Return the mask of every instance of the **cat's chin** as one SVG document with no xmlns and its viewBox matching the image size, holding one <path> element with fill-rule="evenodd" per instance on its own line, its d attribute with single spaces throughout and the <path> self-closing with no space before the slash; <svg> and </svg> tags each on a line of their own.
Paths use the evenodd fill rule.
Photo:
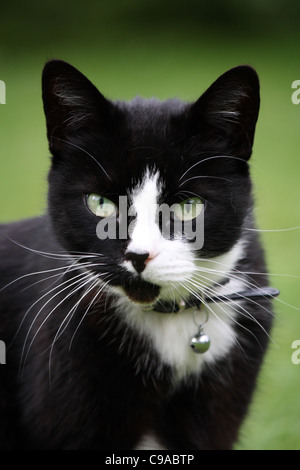
<svg viewBox="0 0 300 470">
<path fill-rule="evenodd" d="M 134 283 L 122 286 L 125 293 L 128 298 L 135 303 L 146 305 L 153 304 L 157 299 L 160 293 L 160 286 L 151 283 L 143 282 Z"/>
</svg>

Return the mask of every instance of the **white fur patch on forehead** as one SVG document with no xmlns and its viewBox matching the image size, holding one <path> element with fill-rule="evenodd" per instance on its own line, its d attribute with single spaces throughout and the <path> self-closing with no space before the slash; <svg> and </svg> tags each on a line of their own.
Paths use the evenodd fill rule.
<svg viewBox="0 0 300 470">
<path fill-rule="evenodd" d="M 157 203 L 158 197 L 161 191 L 161 185 L 159 182 L 160 175 L 158 170 L 152 171 L 148 168 L 147 168 L 144 175 L 142 182 L 134 188 L 131 194 L 131 201 L 134 206 L 140 206 L 150 204 L 150 203 L 155 204 Z"/>
<path fill-rule="evenodd" d="M 157 206 L 161 189 L 161 184 L 159 181 L 159 171 L 152 172 L 148 169 L 146 170 L 142 183 L 134 188 L 131 195 L 131 201 L 133 213 L 132 214 L 135 218 L 135 222 L 134 227 L 130 236 L 131 240 L 128 246 L 128 251 L 132 251 L 138 253 L 148 252 L 149 253 L 157 251 L 157 242 L 162 238 L 156 219 Z"/>
</svg>

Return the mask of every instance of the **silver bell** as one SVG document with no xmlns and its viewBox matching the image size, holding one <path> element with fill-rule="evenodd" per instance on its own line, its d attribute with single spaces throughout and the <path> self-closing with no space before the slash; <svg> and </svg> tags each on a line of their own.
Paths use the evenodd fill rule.
<svg viewBox="0 0 300 470">
<path fill-rule="evenodd" d="M 198 334 L 191 338 L 190 345 L 193 351 L 194 352 L 198 354 L 202 354 L 206 352 L 209 349 L 210 345 L 210 338 L 206 334 L 199 330 Z"/>
</svg>

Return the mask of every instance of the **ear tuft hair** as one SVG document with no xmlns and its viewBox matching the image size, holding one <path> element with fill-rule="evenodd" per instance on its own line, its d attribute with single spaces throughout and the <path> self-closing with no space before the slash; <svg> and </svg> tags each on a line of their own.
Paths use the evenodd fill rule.
<svg viewBox="0 0 300 470">
<path fill-rule="evenodd" d="M 195 126 L 204 126 L 207 133 L 218 135 L 230 138 L 235 146 L 237 153 L 241 154 L 248 155 L 252 148 L 256 123 L 258 115 L 260 102 L 259 91 L 259 81 L 256 72 L 250 66 L 238 66 L 228 71 L 219 77 L 208 89 L 191 108 L 190 112 L 190 116 Z"/>
<path fill-rule="evenodd" d="M 47 133 L 50 146 L 52 150 L 58 146 L 59 138 L 64 139 L 69 135 L 74 135 L 79 131 L 85 128 L 92 130 L 98 129 L 105 120 L 109 107 L 109 103 L 90 81 L 80 72 L 76 68 L 65 62 L 60 60 L 52 60 L 45 65 L 42 76 L 42 94 L 47 126 Z"/>
</svg>

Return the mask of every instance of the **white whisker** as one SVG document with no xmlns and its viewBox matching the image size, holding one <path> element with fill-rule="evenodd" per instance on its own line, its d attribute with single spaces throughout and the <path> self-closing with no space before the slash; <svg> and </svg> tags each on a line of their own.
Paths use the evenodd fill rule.
<svg viewBox="0 0 300 470">
<path fill-rule="evenodd" d="M 238 280 L 242 280 L 245 285 L 250 288 L 256 288 L 257 286 L 254 282 L 250 282 L 249 278 L 247 277 L 253 275 L 257 276 L 286 277 L 297 279 L 299 279 L 299 276 L 282 273 L 255 272 L 253 271 L 240 271 L 230 266 L 215 260 L 198 258 L 197 261 L 203 261 L 217 264 L 223 267 L 231 268 L 233 272 L 227 273 L 226 275 L 229 279 Z M 204 273 L 217 274 L 224 275 L 224 273 L 215 269 L 206 267 L 198 267 L 197 265 L 196 270 Z M 290 304 L 277 297 L 273 296 L 273 300 L 296 311 L 300 311 L 300 308 Z"/>
<path fill-rule="evenodd" d="M 240 160 L 241 161 L 244 163 L 246 163 L 247 162 L 243 159 L 238 157 L 222 155 L 216 155 L 218 156 L 213 156 L 205 158 L 202 160 L 198 161 L 192 165 L 189 169 L 185 171 L 179 179 L 180 182 L 188 172 L 189 173 L 193 168 L 194 168 L 197 166 L 210 160 L 217 159 L 225 158 L 226 159 Z M 195 156 L 197 155 L 193 155 L 193 157 Z"/>
<path fill-rule="evenodd" d="M 244 230 L 258 232 L 283 232 L 299 230 L 300 228 L 300 226 L 294 226 L 296 227 L 292 227 L 280 229 L 262 229 L 248 228 L 244 227 Z"/>
<path fill-rule="evenodd" d="M 76 148 L 81 151 L 92 159 L 101 169 L 110 181 L 112 181 L 111 177 L 108 174 L 98 160 L 92 155 L 87 151 L 81 147 L 69 141 L 56 137 L 51 136 L 53 138 Z"/>
<path fill-rule="evenodd" d="M 82 263 L 78 264 L 76 260 L 73 264 L 74 265 L 69 265 L 59 268 L 54 269 L 49 271 L 61 270 L 65 270 L 63 272 L 59 272 L 50 276 L 48 276 L 33 283 L 25 287 L 22 291 L 23 292 L 29 289 L 38 284 L 46 281 L 47 280 L 55 278 L 58 276 L 61 278 L 67 274 L 69 272 L 75 271 L 84 268 L 88 267 L 93 264 L 90 262 Z M 43 271 L 34 273 L 35 274 L 41 274 L 46 273 L 46 271 Z M 50 286 L 59 281 L 59 278 L 53 282 Z"/>
<path fill-rule="evenodd" d="M 64 317 L 56 333 L 51 345 L 49 355 L 49 363 L 48 367 L 49 377 L 49 385 L 51 388 L 51 363 L 54 346 L 59 338 L 67 328 L 75 313 L 78 307 L 84 298 L 99 282 L 98 276 L 90 274 L 86 281 L 74 290 L 69 297 L 83 288 L 94 280 L 94 282 L 89 287 L 82 295 L 76 303 L 69 311 Z"/>
<path fill-rule="evenodd" d="M 250 289 L 253 288 L 257 288 L 256 284 L 251 282 L 246 279 L 241 278 L 242 273 L 238 273 L 240 274 L 240 276 L 232 274 L 233 273 L 227 273 L 227 277 L 231 280 L 235 280 L 242 281 L 245 287 Z M 243 299 L 248 301 L 257 306 L 261 309 L 265 310 L 268 314 L 272 314 L 269 309 L 268 309 L 256 301 L 255 299 L 247 297 L 241 294 L 240 296 L 242 301 L 242 299 Z M 205 277 L 203 273 L 207 271 L 203 271 L 199 268 L 198 270 L 197 268 L 197 273 L 195 276 L 201 277 L 201 278 L 209 281 L 209 278 Z M 209 291 L 213 293 L 213 295 L 217 295 L 216 294 L 213 289 L 212 289 L 208 286 L 204 286 L 204 292 Z M 215 285 L 220 287 L 221 288 L 223 287 L 221 283 L 214 281 Z M 226 293 L 221 295 L 226 298 L 227 297 Z M 229 302 L 234 302 L 232 299 L 228 298 Z M 274 296 L 270 296 L 274 299 L 278 298 Z M 213 269 L 214 273 L 218 273 L 219 272 L 214 270 Z M 211 272 L 210 269 L 209 272 Z"/>
<path fill-rule="evenodd" d="M 103 285 L 101 285 L 99 289 L 91 301 L 89 305 L 85 311 L 84 314 L 81 319 L 74 332 L 70 341 L 69 347 L 69 351 L 71 349 L 74 338 L 78 330 L 84 319 L 87 315 L 92 306 L 95 302 L 99 296 L 105 288 L 109 282 L 110 281 L 106 281 Z"/>
<path fill-rule="evenodd" d="M 247 310 L 244 306 L 237 302 L 244 300 L 256 305 L 260 308 L 263 308 L 267 313 L 272 314 L 269 309 L 264 307 L 253 299 L 248 298 L 242 295 L 240 300 L 233 300 L 225 294 L 222 294 L 223 297 L 228 299 L 228 302 L 230 302 L 230 306 L 233 311 L 251 320 L 258 325 L 271 341 L 277 346 L 275 342 L 269 334 L 256 318 Z M 213 302 L 218 305 L 221 310 L 228 316 L 237 324 L 251 334 L 257 341 L 260 347 L 262 348 L 259 342 L 254 333 L 242 325 L 231 316 L 229 314 L 223 307 L 221 302 Z M 209 288 L 205 287 L 205 295 L 208 299 L 212 299 L 215 295 L 215 292 L 213 288 Z M 201 285 L 195 281 L 196 285 L 201 286 Z"/>
<path fill-rule="evenodd" d="M 66 281 L 60 285 L 52 289 L 34 302 L 30 308 L 26 312 L 22 322 L 29 312 L 38 302 L 51 293 L 63 285 L 67 284 L 64 288 L 55 293 L 51 298 L 46 301 L 35 316 L 27 332 L 23 345 L 20 362 L 20 371 L 22 370 L 21 366 L 22 362 L 24 364 L 23 368 L 24 370 L 25 365 L 29 352 L 36 337 L 39 332 L 54 310 L 71 295 L 73 294 L 73 291 L 65 297 L 63 299 L 60 303 L 56 305 L 46 317 L 43 321 L 34 335 L 27 349 L 27 352 L 24 360 L 23 360 L 25 352 L 26 344 L 34 324 L 42 311 L 55 297 L 59 295 L 67 289 L 79 283 L 90 275 L 86 273 L 80 273 L 80 274 Z"/>
<path fill-rule="evenodd" d="M 183 181 L 179 186 L 179 188 L 188 182 L 194 179 L 202 179 L 209 178 L 221 180 L 232 183 L 232 181 L 228 179 L 222 177 L 212 176 L 198 175 L 189 178 Z"/>
</svg>

